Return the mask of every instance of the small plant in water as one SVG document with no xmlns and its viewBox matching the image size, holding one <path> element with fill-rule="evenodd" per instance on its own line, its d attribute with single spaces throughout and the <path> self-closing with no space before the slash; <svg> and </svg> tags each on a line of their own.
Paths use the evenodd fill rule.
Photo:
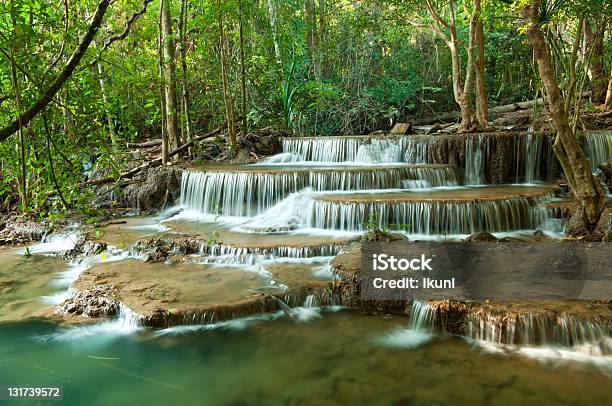
<svg viewBox="0 0 612 406">
<path fill-rule="evenodd" d="M 32 255 L 31 251 L 30 251 L 29 247 L 26 246 L 24 250 L 23 255 L 25 257 L 31 257 Z"/>
<path fill-rule="evenodd" d="M 364 225 L 366 232 L 361 238 L 362 241 L 374 242 L 379 241 L 389 241 L 391 238 L 388 228 L 380 223 L 378 213 L 374 212 L 370 212 L 366 221 Z"/>
</svg>

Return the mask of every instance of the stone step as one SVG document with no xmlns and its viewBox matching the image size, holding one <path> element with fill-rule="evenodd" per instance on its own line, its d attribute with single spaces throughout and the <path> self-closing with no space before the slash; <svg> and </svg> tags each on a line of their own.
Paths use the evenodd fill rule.
<svg viewBox="0 0 612 406">
<path fill-rule="evenodd" d="M 187 324 L 211 324 L 268 312 L 275 312 L 282 308 L 284 303 L 290 307 L 307 305 L 334 305 L 334 299 L 329 289 L 329 281 L 313 276 L 313 265 L 301 264 L 274 264 L 267 269 L 250 266 L 236 266 L 209 264 L 178 264 L 146 263 L 133 259 L 119 262 L 100 264 L 82 273 L 73 287 L 77 292 L 74 297 L 62 305 L 65 312 L 77 316 L 87 311 L 91 317 L 113 316 L 121 306 L 125 306 L 140 316 L 142 324 L 155 327 L 165 327 Z"/>
</svg>

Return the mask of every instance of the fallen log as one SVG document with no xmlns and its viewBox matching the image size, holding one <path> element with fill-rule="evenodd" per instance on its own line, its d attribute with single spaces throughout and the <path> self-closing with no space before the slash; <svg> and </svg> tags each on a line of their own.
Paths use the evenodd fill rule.
<svg viewBox="0 0 612 406">
<path fill-rule="evenodd" d="M 543 98 L 539 98 L 539 99 L 499 106 L 488 109 L 489 116 L 501 114 L 533 108 L 536 104 L 540 106 L 544 104 Z M 414 122 L 415 125 L 425 125 L 448 121 L 454 121 L 461 118 L 461 112 L 457 111 L 455 112 L 451 112 L 439 114 L 434 117 L 416 120 Z"/>
<path fill-rule="evenodd" d="M 138 143 L 127 143 L 127 148 L 147 148 L 156 146 L 160 146 L 162 144 L 162 140 L 160 139 L 155 139 L 150 141 Z"/>
</svg>

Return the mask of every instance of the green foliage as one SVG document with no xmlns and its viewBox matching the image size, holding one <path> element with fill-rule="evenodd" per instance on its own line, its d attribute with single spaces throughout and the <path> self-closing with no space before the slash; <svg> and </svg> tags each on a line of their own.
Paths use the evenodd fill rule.
<svg viewBox="0 0 612 406">
<path fill-rule="evenodd" d="M 451 58 L 445 42 L 432 30 L 408 25 L 407 18 L 427 25 L 433 21 L 422 2 L 393 0 L 355 2 L 347 0 L 314 0 L 315 16 L 308 16 L 304 0 L 271 1 L 276 11 L 277 58 L 267 2 L 240 1 L 244 29 L 247 85 L 247 117 L 252 127 L 276 125 L 304 135 L 338 135 L 388 129 L 391 123 L 440 111 L 456 111 L 451 78 Z M 133 23 L 128 36 L 102 51 L 104 42 L 123 31 L 127 19 L 142 7 L 142 0 L 119 0 L 112 3 L 99 32 L 79 66 L 44 112 L 49 123 L 50 153 L 58 183 L 69 206 L 95 218 L 99 215 L 91 207 L 95 197 L 80 185 L 95 176 L 117 176 L 131 158 L 123 153 L 123 145 L 136 139 L 159 138 L 161 131 L 161 107 L 157 53 L 159 29 L 158 2 L 150 3 L 146 13 Z M 68 1 L 68 11 L 47 0 L 13 0 L 0 2 L 0 128 L 6 125 L 28 106 L 33 104 L 59 73 L 86 30 L 97 0 Z M 221 91 L 218 20 L 218 8 L 221 3 L 226 29 L 227 60 L 230 97 L 240 112 L 240 49 L 238 25 L 238 1 L 189 0 L 185 43 L 187 72 L 184 77 L 177 54 L 177 73 L 179 96 L 184 78 L 190 97 L 191 126 L 196 136 L 217 127 L 225 121 Z M 519 34 L 518 12 L 527 0 L 508 2 L 482 2 L 486 52 L 485 71 L 491 106 L 532 99 L 540 86 L 532 62 L 532 51 L 525 37 Z M 40 116 L 24 128 L 27 180 L 31 209 L 41 217 L 58 216 L 66 209 L 58 197 L 47 154 L 47 135 Z M 546 28 L 555 26 L 561 34 L 551 35 L 549 41 L 557 59 L 561 83 L 566 83 L 568 49 L 579 12 L 596 25 L 610 17 L 610 6 L 604 0 L 546 0 L 542 2 L 542 23 Z M 17 204 L 20 167 L 17 136 L 0 143 L 0 208 Z M 471 0 L 456 0 L 455 7 L 462 62 L 465 66 Z M 11 57 L 17 64 L 21 106 L 17 106 L 11 71 Z M 179 0 L 170 0 L 175 36 L 178 41 Z M 603 59 L 610 61 L 610 45 L 606 41 Z M 95 59 L 101 63 L 102 74 L 91 64 Z M 581 89 L 586 90 L 588 83 L 582 78 Z M 435 2 L 445 8 L 450 2 Z"/>
</svg>

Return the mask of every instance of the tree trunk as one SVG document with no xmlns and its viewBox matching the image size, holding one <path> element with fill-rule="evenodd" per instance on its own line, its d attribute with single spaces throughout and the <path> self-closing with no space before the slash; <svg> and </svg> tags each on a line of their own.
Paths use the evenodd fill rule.
<svg viewBox="0 0 612 406">
<path fill-rule="evenodd" d="M 191 141 L 193 137 L 192 135 L 190 113 L 190 97 L 187 80 L 186 44 L 186 36 L 188 16 L 188 0 L 181 0 L 181 8 L 179 20 L 179 48 L 182 76 L 181 75 L 182 95 L 182 100 L 181 104 L 183 113 L 182 117 L 184 125 L 180 127 L 185 130 L 182 132 L 182 139 L 183 143 Z"/>
<path fill-rule="evenodd" d="M 161 134 L 162 144 L 161 159 L 163 166 L 167 163 L 169 158 L 170 144 L 168 138 L 166 119 L 166 105 L 164 71 L 164 42 L 162 24 L 163 6 L 164 8 L 163 0 L 161 0 L 160 3 L 159 24 L 158 43 L 158 63 L 159 85 L 161 110 Z"/>
<path fill-rule="evenodd" d="M 230 98 L 228 86 L 227 73 L 227 69 L 225 57 L 225 38 L 222 13 L 220 1 L 217 2 L 218 10 L 219 38 L 221 70 L 222 88 L 223 97 L 228 128 L 229 139 L 232 153 L 232 157 L 236 157 L 237 151 L 237 144 L 234 124 L 233 103 Z"/>
<path fill-rule="evenodd" d="M 601 22 L 594 33 L 593 29 L 586 18 L 584 24 L 587 55 L 590 54 L 588 75 L 593 87 L 593 100 L 598 103 L 605 103 L 607 88 L 606 71 L 604 61 L 604 36 L 606 24 Z"/>
<path fill-rule="evenodd" d="M 319 0 L 318 5 L 318 45 L 319 49 L 324 50 L 326 49 L 327 35 L 327 22 L 326 18 L 327 8 L 327 0 Z M 328 77 L 330 74 L 331 68 L 327 57 L 325 51 L 324 51 L 319 54 L 318 62 L 320 66 L 321 76 L 324 77 Z"/>
<path fill-rule="evenodd" d="M 320 67 L 318 59 L 318 54 L 317 50 L 318 42 L 317 23 L 315 1 L 313 0 L 305 0 L 305 9 L 307 29 L 307 43 L 312 65 L 313 73 L 316 80 L 320 82 Z"/>
<path fill-rule="evenodd" d="M 588 230 L 593 230 L 599 220 L 605 201 L 605 195 L 601 186 L 593 176 L 588 162 L 570 126 L 565 104 L 552 65 L 548 47 L 539 22 L 539 13 L 541 0 L 532 0 L 525 8 L 525 13 L 529 20 L 530 25 L 527 34 L 532 46 L 540 75 L 545 88 L 551 117 L 557 133 L 554 150 L 561 164 L 569 184 L 577 200 L 581 203 L 583 210 L 583 219 Z"/>
<path fill-rule="evenodd" d="M 162 37 L 164 92 L 166 115 L 166 130 L 168 135 L 168 139 L 171 149 L 177 149 L 180 143 L 179 136 L 178 103 L 177 104 L 176 83 L 175 50 L 175 45 L 173 36 L 170 6 L 170 0 L 161 0 L 162 4 L 161 17 Z"/>
<path fill-rule="evenodd" d="M 479 15 L 473 12 L 470 21 L 468 52 L 465 83 L 463 84 L 461 60 L 459 48 L 460 42 L 457 34 L 455 14 L 455 6 L 453 0 L 449 0 L 449 8 L 450 22 L 445 21 L 437 10 L 432 0 L 426 0 L 425 4 L 430 14 L 434 20 L 434 30 L 442 37 L 449 48 L 451 54 L 452 66 L 453 93 L 456 102 L 459 106 L 461 111 L 461 131 L 466 132 L 473 131 L 477 126 L 475 112 L 471 98 L 475 80 L 474 76 L 475 64 L 474 58 L 476 43 L 475 33 Z M 449 36 L 443 31 L 448 30 Z"/>
<path fill-rule="evenodd" d="M 606 95 L 605 106 L 608 108 L 612 108 L 612 71 L 610 74 L 610 78 L 608 81 L 607 93 Z"/>
<path fill-rule="evenodd" d="M 14 49 L 11 49 L 11 73 L 12 83 L 15 94 L 15 99 L 19 126 L 18 130 L 19 140 L 18 144 L 19 154 L 19 161 L 21 172 L 18 178 L 20 188 L 19 189 L 20 200 L 23 206 L 24 211 L 27 211 L 28 206 L 28 197 L 27 178 L 25 152 L 26 148 L 25 144 L 25 140 L 23 132 L 23 123 L 21 119 L 21 97 L 18 78 L 17 75 L 17 68 L 14 55 Z M 15 19 L 13 19 L 13 26 L 15 26 Z"/>
<path fill-rule="evenodd" d="M 475 29 L 476 55 L 475 63 L 476 77 L 476 115 L 479 126 L 484 129 L 488 127 L 488 101 L 485 77 L 485 58 L 484 35 L 484 28 L 481 16 L 481 0 L 473 0 L 474 11 L 478 18 Z"/>
<path fill-rule="evenodd" d="M 98 60 L 96 63 L 96 69 L 104 106 L 105 113 L 107 118 L 110 136 L 112 145 L 116 146 L 117 142 L 116 135 L 114 127 L 114 122 L 111 115 L 109 107 L 109 103 L 104 75 L 104 71 L 103 67 Z"/>
<path fill-rule="evenodd" d="M 67 63 L 62 70 L 42 96 L 29 108 L 21 114 L 18 118 L 0 130 L 0 141 L 2 141 L 18 131 L 19 128 L 28 124 L 37 114 L 41 112 L 54 97 L 66 81 L 72 74 L 87 50 L 99 28 L 111 0 L 100 0 L 100 1 L 85 35 L 70 57 Z"/>
<path fill-rule="evenodd" d="M 239 14 L 239 30 L 240 52 L 240 66 L 241 70 L 240 74 L 241 80 L 241 96 L 242 118 L 243 121 L 242 126 L 242 134 L 245 135 L 248 133 L 247 103 L 246 80 L 246 73 L 245 50 L 244 40 L 243 23 L 243 13 L 242 4 L 241 0 L 238 0 Z"/>
<path fill-rule="evenodd" d="M 276 59 L 278 65 L 282 66 L 282 61 L 280 48 L 278 39 L 276 17 L 276 11 L 274 5 L 273 0 L 267 0 L 268 10 L 273 39 L 274 50 Z"/>
</svg>

